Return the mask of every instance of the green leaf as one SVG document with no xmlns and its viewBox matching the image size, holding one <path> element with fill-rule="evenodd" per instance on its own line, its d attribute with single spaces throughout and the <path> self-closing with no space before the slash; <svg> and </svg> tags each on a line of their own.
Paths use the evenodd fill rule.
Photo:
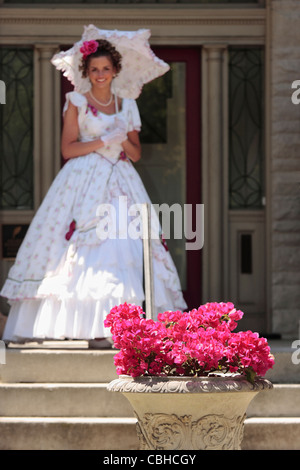
<svg viewBox="0 0 300 470">
<path fill-rule="evenodd" d="M 256 372 L 254 371 L 252 367 L 248 367 L 245 371 L 246 373 L 246 377 L 249 382 L 253 384 L 255 380 L 256 376 Z"/>
</svg>

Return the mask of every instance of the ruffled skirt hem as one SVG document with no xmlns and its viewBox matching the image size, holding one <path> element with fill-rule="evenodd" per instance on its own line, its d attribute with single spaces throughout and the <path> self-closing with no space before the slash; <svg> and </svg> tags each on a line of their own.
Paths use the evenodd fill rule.
<svg viewBox="0 0 300 470">
<path fill-rule="evenodd" d="M 63 301 L 58 300 L 53 297 L 48 297 L 44 299 L 35 299 L 25 300 L 18 302 L 11 302 L 11 309 L 8 317 L 2 339 L 6 341 L 22 341 L 30 339 L 58 340 L 69 339 L 77 339 L 86 340 L 98 338 L 106 338 L 111 336 L 110 330 L 104 327 L 104 319 L 116 301 L 116 304 L 122 303 L 123 299 L 119 299 L 105 298 L 98 301 L 92 299 L 81 301 L 70 299 Z M 133 297 L 130 301 L 138 305 L 142 305 L 142 300 Z"/>
</svg>

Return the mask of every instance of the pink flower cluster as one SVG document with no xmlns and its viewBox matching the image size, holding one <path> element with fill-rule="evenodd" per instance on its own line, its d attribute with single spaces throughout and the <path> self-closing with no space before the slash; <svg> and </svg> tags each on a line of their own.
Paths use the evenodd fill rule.
<svg viewBox="0 0 300 470">
<path fill-rule="evenodd" d="M 99 45 L 97 41 L 93 40 L 89 40 L 91 41 L 84 41 L 82 47 L 81 45 L 80 51 L 83 55 L 83 59 L 86 59 L 88 56 L 89 55 L 97 51 Z"/>
<path fill-rule="evenodd" d="M 218 372 L 229 372 L 243 374 L 251 381 L 257 376 L 262 376 L 274 365 L 274 358 L 270 353 L 270 349 L 265 338 L 260 338 L 258 334 L 250 331 L 240 332 L 233 332 L 237 325 L 237 321 L 242 318 L 243 312 L 235 309 L 233 303 L 208 303 L 188 312 L 174 311 L 167 311 L 158 315 L 158 320 L 145 319 L 145 315 L 141 307 L 125 303 L 113 308 L 105 321 L 105 326 L 111 329 L 115 347 L 120 350 L 115 357 L 115 363 L 118 374 L 124 374 L 133 376 L 152 375 L 205 376 Z"/>
</svg>

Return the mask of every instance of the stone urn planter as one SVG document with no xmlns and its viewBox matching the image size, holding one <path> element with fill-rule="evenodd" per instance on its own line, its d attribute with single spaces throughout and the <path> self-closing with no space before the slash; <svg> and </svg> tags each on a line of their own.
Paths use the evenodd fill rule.
<svg viewBox="0 0 300 470">
<path fill-rule="evenodd" d="M 244 376 L 187 377 L 176 377 L 142 376 L 133 378 L 129 376 L 120 376 L 108 385 L 109 391 L 122 393 L 129 401 L 133 408 L 137 421 L 137 432 L 141 450 L 240 450 L 243 437 L 244 423 L 247 408 L 252 399 L 261 391 L 271 389 L 272 385 L 267 379 L 257 378 L 252 385 Z"/>
</svg>

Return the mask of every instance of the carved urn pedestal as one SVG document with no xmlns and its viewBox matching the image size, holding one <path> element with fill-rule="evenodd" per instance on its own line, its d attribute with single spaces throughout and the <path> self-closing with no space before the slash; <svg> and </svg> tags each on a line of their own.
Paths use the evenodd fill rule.
<svg viewBox="0 0 300 470">
<path fill-rule="evenodd" d="M 252 385 L 244 376 L 227 377 L 229 376 L 192 378 L 186 377 L 137 377 L 121 376 L 108 384 L 108 390 L 115 392 L 121 392 L 129 401 L 133 408 L 137 421 L 137 432 L 141 450 L 239 450 L 241 446 L 247 407 L 256 394 L 263 390 L 272 389 L 272 385 L 267 379 L 257 378 Z"/>
</svg>

